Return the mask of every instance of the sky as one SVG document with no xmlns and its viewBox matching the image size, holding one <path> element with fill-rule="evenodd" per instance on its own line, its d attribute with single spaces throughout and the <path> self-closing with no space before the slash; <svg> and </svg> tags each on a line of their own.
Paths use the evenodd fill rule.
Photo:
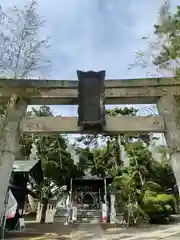
<svg viewBox="0 0 180 240">
<path fill-rule="evenodd" d="M 68 80 L 77 80 L 76 70 L 106 70 L 106 79 L 123 79 L 147 77 L 148 69 L 144 69 L 137 67 L 132 70 L 128 70 L 129 64 L 133 63 L 135 59 L 135 55 L 136 51 L 149 49 L 147 43 L 141 39 L 144 36 L 153 36 L 153 26 L 157 21 L 159 8 L 164 1 L 162 0 L 39 0 L 38 12 L 46 21 L 46 27 L 41 30 L 41 36 L 50 37 L 51 50 L 49 54 L 49 58 L 52 63 L 51 79 Z M 65 116 L 76 116 L 76 106 L 53 106 L 53 110 L 55 114 L 61 114 Z M 2 7 L 6 8 L 13 5 L 21 6 L 27 2 L 26 0 L 1 0 Z M 174 9 L 178 3 L 178 0 L 171 0 L 171 5 Z"/>
</svg>

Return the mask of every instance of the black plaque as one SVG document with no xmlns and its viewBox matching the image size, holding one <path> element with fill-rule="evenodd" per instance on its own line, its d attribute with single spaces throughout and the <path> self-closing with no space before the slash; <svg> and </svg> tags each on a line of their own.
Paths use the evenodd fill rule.
<svg viewBox="0 0 180 240">
<path fill-rule="evenodd" d="M 79 115 L 78 122 L 78 126 L 81 126 L 83 131 L 95 133 L 102 132 L 105 125 L 105 108 L 104 104 L 105 92 L 104 79 L 105 81 L 105 71 L 94 72 L 92 71 L 85 72 L 81 71 L 77 71 L 78 78 L 79 82 L 78 89 L 79 96 L 78 97 L 78 117 Z"/>
</svg>

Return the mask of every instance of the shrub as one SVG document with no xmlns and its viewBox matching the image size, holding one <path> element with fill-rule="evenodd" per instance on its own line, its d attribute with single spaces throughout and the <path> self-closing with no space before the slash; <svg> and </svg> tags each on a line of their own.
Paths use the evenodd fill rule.
<svg viewBox="0 0 180 240">
<path fill-rule="evenodd" d="M 164 194 L 158 194 L 158 193 L 147 190 L 145 193 L 142 203 L 142 207 L 144 210 L 148 215 L 152 223 L 153 222 L 159 222 L 159 223 L 165 220 L 165 219 L 169 219 L 171 214 L 176 210 L 176 203 L 175 199 L 172 195 Z"/>
</svg>

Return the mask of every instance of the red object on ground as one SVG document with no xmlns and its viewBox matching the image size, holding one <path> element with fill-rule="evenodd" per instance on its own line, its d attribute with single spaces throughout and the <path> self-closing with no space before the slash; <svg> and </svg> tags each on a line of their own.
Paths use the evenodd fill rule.
<svg viewBox="0 0 180 240">
<path fill-rule="evenodd" d="M 103 219 L 105 221 L 107 221 L 107 216 L 104 216 Z"/>
</svg>

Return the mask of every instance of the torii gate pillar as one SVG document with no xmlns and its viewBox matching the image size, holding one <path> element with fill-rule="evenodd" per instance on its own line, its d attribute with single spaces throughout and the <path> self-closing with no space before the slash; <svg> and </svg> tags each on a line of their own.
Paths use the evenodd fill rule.
<svg viewBox="0 0 180 240">
<path fill-rule="evenodd" d="M 1 219 L 4 212 L 4 203 L 12 171 L 15 158 L 20 149 L 19 140 L 19 125 L 22 118 L 25 114 L 27 107 L 28 103 L 16 95 L 14 95 L 16 94 L 12 95 L 10 101 L 6 110 L 6 115 L 4 119 L 3 124 L 0 129 L 0 219 Z"/>
<path fill-rule="evenodd" d="M 178 188 L 180 195 L 180 105 L 179 100 L 177 100 L 173 94 L 169 93 L 168 94 L 161 97 L 157 102 L 157 106 L 160 116 L 161 114 L 164 118 L 165 126 L 166 129 L 165 134 L 166 141 L 168 145 L 169 148 L 170 160 L 176 180 Z"/>
</svg>

